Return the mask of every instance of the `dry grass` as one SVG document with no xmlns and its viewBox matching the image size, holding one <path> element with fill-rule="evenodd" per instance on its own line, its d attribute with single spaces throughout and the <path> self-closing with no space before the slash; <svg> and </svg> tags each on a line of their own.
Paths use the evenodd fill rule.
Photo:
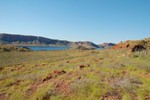
<svg viewBox="0 0 150 100">
<path fill-rule="evenodd" d="M 65 99 L 85 100 L 96 100 L 103 99 L 105 100 L 111 98 L 114 100 L 118 99 L 129 100 L 146 100 L 150 99 L 150 67 L 149 63 L 150 59 L 150 51 L 137 52 L 129 54 L 124 50 L 84 50 L 86 51 L 78 50 L 67 50 L 63 51 L 49 51 L 27 52 L 12 52 L 0 53 L 0 99 L 17 100 L 36 100 L 34 99 L 43 100 L 47 100 L 51 99 L 58 100 L 62 99 L 67 100 Z M 65 73 L 61 73 L 61 69 L 65 71 Z M 78 68 L 82 65 L 85 68 Z M 45 82 L 42 80 L 46 78 Z"/>
</svg>

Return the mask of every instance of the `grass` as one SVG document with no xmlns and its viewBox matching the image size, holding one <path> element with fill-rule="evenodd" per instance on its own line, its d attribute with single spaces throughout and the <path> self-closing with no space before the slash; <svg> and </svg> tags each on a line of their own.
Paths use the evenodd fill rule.
<svg viewBox="0 0 150 100">
<path fill-rule="evenodd" d="M 35 99 L 42 100 L 50 100 L 48 99 L 57 100 L 89 100 L 95 100 L 112 98 L 114 100 L 117 98 L 124 100 L 146 100 L 146 98 L 150 97 L 150 67 L 149 63 L 150 59 L 150 51 L 144 51 L 132 53 L 128 54 L 128 51 L 124 50 L 113 50 L 108 50 L 84 50 L 86 51 L 78 50 L 52 51 L 23 52 L 1 52 L 0 55 L 0 99 L 17 100 L 37 100 Z M 56 71 L 61 71 L 62 69 L 67 73 L 60 74 Z M 81 69 L 78 67 L 83 64 L 85 67 Z M 42 80 L 47 77 L 51 77 L 45 81 Z"/>
</svg>

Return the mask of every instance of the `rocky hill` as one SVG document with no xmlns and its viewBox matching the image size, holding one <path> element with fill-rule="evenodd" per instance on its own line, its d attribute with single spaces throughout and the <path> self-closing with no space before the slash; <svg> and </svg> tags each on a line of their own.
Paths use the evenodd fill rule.
<svg viewBox="0 0 150 100">
<path fill-rule="evenodd" d="M 82 46 L 86 48 L 98 48 L 99 46 L 91 42 L 74 42 L 63 40 L 50 39 L 48 38 L 38 36 L 34 36 L 18 35 L 1 33 L 0 36 L 0 44 L 20 45 L 27 46 L 68 46 L 74 48 L 78 47 L 79 46 L 81 47 Z"/>
<path fill-rule="evenodd" d="M 78 46 L 70 48 L 72 50 L 94 50 L 94 48 L 88 48 L 84 46 Z"/>
<path fill-rule="evenodd" d="M 99 45 L 103 48 L 109 48 L 117 44 L 111 43 L 103 43 Z"/>
<path fill-rule="evenodd" d="M 8 44 L 23 45 L 32 45 L 34 46 L 39 45 L 43 45 L 58 46 L 66 46 L 70 45 L 71 42 L 62 40 L 58 40 L 46 38 L 45 37 L 33 36 L 18 35 L 16 35 L 12 34 L 14 35 L 8 34 L 0 34 L 0 43 L 3 44 Z"/>
<path fill-rule="evenodd" d="M 99 48 L 99 46 L 91 42 L 88 41 L 84 42 L 80 41 L 78 42 L 73 42 L 71 45 L 71 47 L 76 49 L 79 48 L 90 49 L 94 49 Z"/>
<path fill-rule="evenodd" d="M 132 41 L 134 40 L 129 40 L 124 42 L 120 42 L 120 43 L 112 47 L 114 49 L 127 49 L 131 51 L 132 52 L 146 50 L 150 50 L 150 38 L 145 38 L 147 39 L 140 40 L 136 40 Z"/>
</svg>

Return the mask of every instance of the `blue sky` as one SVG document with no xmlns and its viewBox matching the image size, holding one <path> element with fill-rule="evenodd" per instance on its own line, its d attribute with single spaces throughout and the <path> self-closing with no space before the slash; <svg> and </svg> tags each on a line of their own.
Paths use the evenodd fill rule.
<svg viewBox="0 0 150 100">
<path fill-rule="evenodd" d="M 105 42 L 112 42 L 117 43 L 121 41 L 137 39 L 142 39 L 150 36 L 150 0 L 0 0 L 0 33 L 22 34 L 27 35 L 34 35 L 46 37 L 56 39 L 60 39 L 74 41 L 91 41 L 98 44 Z"/>
</svg>

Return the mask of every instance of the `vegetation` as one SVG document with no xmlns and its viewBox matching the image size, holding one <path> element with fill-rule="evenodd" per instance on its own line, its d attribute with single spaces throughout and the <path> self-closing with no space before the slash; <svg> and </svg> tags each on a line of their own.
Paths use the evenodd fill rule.
<svg viewBox="0 0 150 100">
<path fill-rule="evenodd" d="M 15 46 L 7 45 L 0 44 L 0 52 L 27 52 L 32 51 L 32 50 L 26 47 L 19 47 Z"/>
<path fill-rule="evenodd" d="M 0 100 L 6 99 L 11 100 L 50 100 L 48 99 L 55 100 L 90 100 L 128 100 L 150 100 L 150 67 L 149 63 L 150 59 L 150 51 L 146 50 L 139 52 L 130 52 L 124 49 L 118 50 L 109 49 L 107 50 L 75 50 L 53 51 L 46 51 L 24 52 L 1 52 L 0 55 Z"/>
</svg>

